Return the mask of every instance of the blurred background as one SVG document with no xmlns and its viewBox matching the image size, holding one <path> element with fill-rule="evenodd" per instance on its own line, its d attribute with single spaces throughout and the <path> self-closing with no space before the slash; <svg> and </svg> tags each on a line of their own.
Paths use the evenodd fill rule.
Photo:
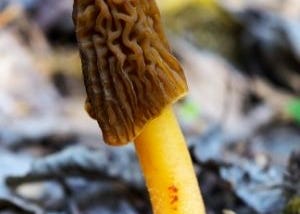
<svg viewBox="0 0 300 214">
<path fill-rule="evenodd" d="M 300 214 L 300 4 L 297 0 L 160 0 L 159 5 L 172 49 L 183 65 L 189 82 L 190 94 L 176 105 L 175 109 L 187 140 L 198 178 L 200 182 L 208 214 L 279 214 Z M 104 144 L 97 123 L 88 117 L 83 107 L 86 96 L 81 74 L 81 68 L 71 16 L 73 0 L 0 0 L 0 213 L 11 214 L 35 214 L 39 213 L 56 214 L 151 214 L 148 197 L 132 145 L 118 148 L 110 148 Z"/>
</svg>

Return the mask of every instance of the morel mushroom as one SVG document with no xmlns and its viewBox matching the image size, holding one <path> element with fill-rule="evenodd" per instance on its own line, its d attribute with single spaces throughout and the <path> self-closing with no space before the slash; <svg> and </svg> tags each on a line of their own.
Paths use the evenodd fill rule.
<svg viewBox="0 0 300 214">
<path fill-rule="evenodd" d="M 180 65 L 171 53 L 168 43 L 162 28 L 159 11 L 154 0 L 75 0 L 73 16 L 82 63 L 85 84 L 87 92 L 86 108 L 91 117 L 97 120 L 102 130 L 104 141 L 111 145 L 123 145 L 133 140 L 144 172 L 152 203 L 154 213 L 158 214 L 179 213 L 184 214 L 195 213 L 204 213 L 204 207 L 192 164 L 184 139 L 172 110 L 171 105 L 187 93 L 187 86 L 183 71 Z"/>
</svg>

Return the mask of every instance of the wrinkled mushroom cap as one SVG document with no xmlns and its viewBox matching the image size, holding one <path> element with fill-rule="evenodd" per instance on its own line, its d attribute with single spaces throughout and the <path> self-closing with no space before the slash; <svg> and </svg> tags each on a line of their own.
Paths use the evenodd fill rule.
<svg viewBox="0 0 300 214">
<path fill-rule="evenodd" d="M 162 28 L 159 11 L 154 0 L 75 0 L 73 16 L 82 62 L 82 66 L 87 94 L 86 109 L 93 118 L 97 120 L 102 130 L 105 142 L 111 145 L 120 145 L 125 144 L 135 139 L 149 121 L 160 115 L 163 109 L 176 101 L 186 93 L 187 86 L 183 70 L 178 62 L 171 53 L 168 43 Z"/>
</svg>

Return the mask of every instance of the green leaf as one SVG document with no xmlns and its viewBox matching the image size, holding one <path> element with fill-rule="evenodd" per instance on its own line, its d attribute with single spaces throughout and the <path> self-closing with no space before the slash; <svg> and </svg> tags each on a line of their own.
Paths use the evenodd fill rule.
<svg viewBox="0 0 300 214">
<path fill-rule="evenodd" d="M 187 122 L 191 122 L 195 120 L 200 114 L 200 107 L 195 103 L 190 100 L 186 100 L 181 106 L 179 112 L 183 119 Z"/>
<path fill-rule="evenodd" d="M 300 123 L 300 98 L 296 98 L 298 99 L 295 99 L 289 102 L 287 106 L 287 111 L 290 116 L 296 121 Z"/>
</svg>

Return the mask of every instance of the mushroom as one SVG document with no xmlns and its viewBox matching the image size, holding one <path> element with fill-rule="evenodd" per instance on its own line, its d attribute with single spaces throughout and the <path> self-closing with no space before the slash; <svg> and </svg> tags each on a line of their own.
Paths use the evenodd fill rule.
<svg viewBox="0 0 300 214">
<path fill-rule="evenodd" d="M 162 27 L 159 10 L 154 0 L 74 0 L 73 18 L 82 62 L 82 68 L 87 94 L 86 109 L 90 116 L 97 120 L 102 131 L 104 140 L 107 144 L 115 146 L 123 145 L 133 141 L 143 170 L 151 200 L 153 211 L 156 214 L 178 213 L 183 214 L 200 214 L 205 213 L 200 191 L 184 138 L 172 109 L 172 104 L 182 97 L 187 93 L 187 86 L 184 73 L 178 61 L 171 53 L 170 48 Z"/>
</svg>

